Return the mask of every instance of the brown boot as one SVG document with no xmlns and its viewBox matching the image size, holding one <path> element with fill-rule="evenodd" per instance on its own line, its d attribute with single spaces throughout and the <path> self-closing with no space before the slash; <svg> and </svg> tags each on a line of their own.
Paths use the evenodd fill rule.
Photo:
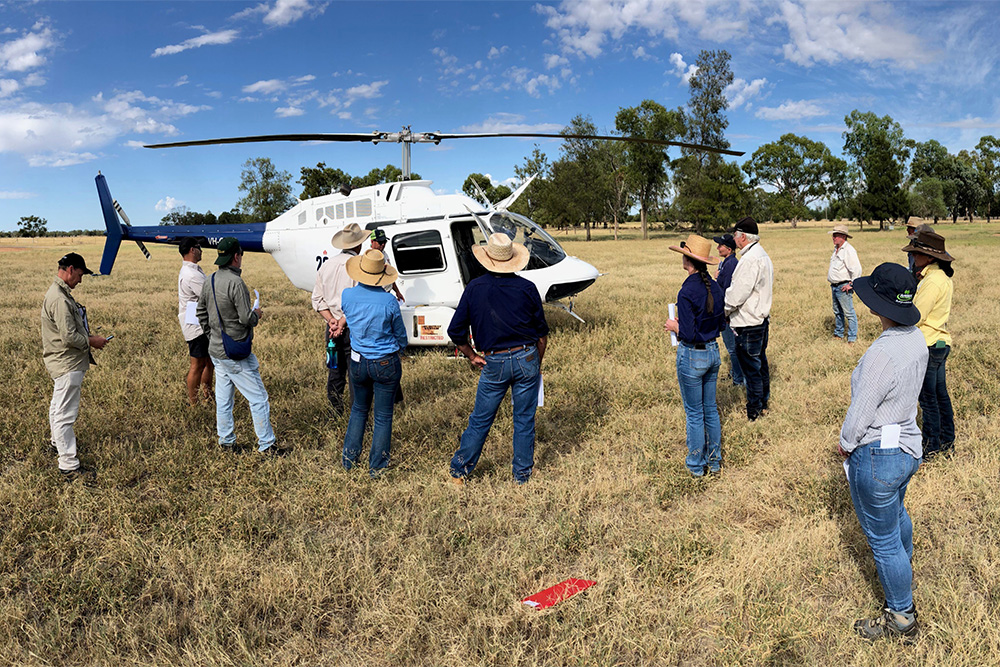
<svg viewBox="0 0 1000 667">
<path fill-rule="evenodd" d="M 912 614 L 906 614 L 895 612 L 885 607 L 881 616 L 871 619 L 862 619 L 855 622 L 854 629 L 861 637 L 869 641 L 884 639 L 898 640 L 905 644 L 912 644 L 916 642 L 919 630 L 916 609 Z"/>
</svg>

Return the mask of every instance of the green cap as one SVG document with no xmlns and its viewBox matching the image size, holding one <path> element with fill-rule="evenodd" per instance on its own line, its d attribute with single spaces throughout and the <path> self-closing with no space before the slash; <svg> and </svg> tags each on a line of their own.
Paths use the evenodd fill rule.
<svg viewBox="0 0 1000 667">
<path fill-rule="evenodd" d="M 242 254 L 242 249 L 238 240 L 234 237 L 224 237 L 218 244 L 217 248 L 219 255 L 215 262 L 216 265 L 223 266 L 229 264 L 235 254 Z"/>
</svg>

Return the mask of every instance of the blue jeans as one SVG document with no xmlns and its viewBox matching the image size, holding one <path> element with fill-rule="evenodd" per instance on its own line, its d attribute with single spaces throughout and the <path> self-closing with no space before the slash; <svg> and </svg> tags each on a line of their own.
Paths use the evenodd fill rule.
<svg viewBox="0 0 1000 667">
<path fill-rule="evenodd" d="M 760 325 L 741 327 L 733 329 L 736 341 L 737 357 L 746 382 L 746 391 L 747 399 L 746 406 L 748 419 L 753 420 L 759 417 L 762 411 L 768 407 L 770 389 L 769 368 L 766 353 L 769 334 L 769 319 L 765 318 Z"/>
<path fill-rule="evenodd" d="M 235 390 L 239 391 L 248 401 L 253 419 L 259 451 L 264 451 L 274 444 L 276 439 L 270 420 L 269 398 L 259 372 L 259 364 L 256 355 L 252 354 L 248 357 L 239 361 L 211 357 L 215 369 L 215 394 L 219 443 L 224 446 L 233 446 L 236 441 L 233 413 Z"/>
<path fill-rule="evenodd" d="M 363 436 L 369 413 L 374 405 L 372 441 L 369 458 L 370 475 L 375 476 L 389 464 L 394 401 L 401 379 L 401 364 L 398 353 L 375 359 L 368 359 L 362 356 L 359 361 L 350 360 L 350 379 L 353 392 L 353 402 L 343 447 L 342 462 L 345 469 L 351 469 L 356 463 L 361 452 Z"/>
<path fill-rule="evenodd" d="M 467 428 L 461 436 L 459 446 L 451 461 L 450 472 L 453 477 L 459 478 L 467 476 L 474 470 L 480 457 L 485 441 L 507 389 L 511 388 L 513 411 L 513 455 L 512 468 L 514 479 L 519 483 L 527 482 L 532 472 L 535 437 L 535 417 L 538 397 L 540 370 L 537 348 L 533 345 L 518 352 L 493 354 L 485 357 L 487 365 L 481 370 L 473 412 L 469 419 Z"/>
<path fill-rule="evenodd" d="M 922 412 L 922 430 L 924 455 L 950 449 L 954 447 L 955 431 L 953 409 L 946 383 L 946 360 L 950 352 L 950 345 L 940 348 L 932 347 L 928 348 L 929 356 L 923 386 L 919 395 L 919 402 Z"/>
<path fill-rule="evenodd" d="M 843 338 L 845 334 L 845 322 L 846 320 L 847 340 L 853 343 L 857 338 L 857 319 L 853 302 L 853 289 L 847 292 L 841 291 L 841 286 L 831 285 L 833 308 L 835 319 L 835 326 L 834 337 Z"/>
<path fill-rule="evenodd" d="M 851 497 L 859 522 L 873 553 L 880 582 L 883 588 L 887 606 L 894 611 L 908 611 L 913 607 L 912 586 L 912 523 L 904 505 L 904 498 L 908 483 L 920 464 L 920 459 L 915 459 L 899 447 L 886 449 L 880 448 L 880 441 L 857 447 L 849 457 L 849 484 Z"/>
<path fill-rule="evenodd" d="M 721 331 L 721 336 L 728 354 L 730 362 L 730 377 L 735 385 L 745 385 L 745 379 L 737 357 L 735 338 L 734 334 L 730 326 L 727 323 Z"/>
<path fill-rule="evenodd" d="M 704 474 L 706 464 L 713 473 L 721 469 L 721 425 L 716 402 L 716 382 L 721 361 L 717 342 L 705 343 L 705 350 L 699 350 L 683 342 L 678 345 L 676 362 L 678 379 L 686 416 L 686 441 L 688 449 L 685 465 L 692 474 L 699 476 Z"/>
</svg>

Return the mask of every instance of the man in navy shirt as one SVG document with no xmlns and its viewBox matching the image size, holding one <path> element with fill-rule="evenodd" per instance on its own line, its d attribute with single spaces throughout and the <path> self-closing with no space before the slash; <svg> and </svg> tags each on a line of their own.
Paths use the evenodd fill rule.
<svg viewBox="0 0 1000 667">
<path fill-rule="evenodd" d="M 507 389 L 511 388 L 513 411 L 513 477 L 519 485 L 527 482 L 532 472 L 535 437 L 535 423 L 540 377 L 540 364 L 546 348 L 548 328 L 537 288 L 529 281 L 513 274 L 528 265 L 529 251 L 521 244 L 512 242 L 506 234 L 494 233 L 487 239 L 487 245 L 473 247 L 474 256 L 490 272 L 471 281 L 467 286 L 448 329 L 449 336 L 475 369 L 481 371 L 474 408 L 450 465 L 451 480 L 460 486 L 477 465 L 485 441 Z M 472 348 L 469 337 L 470 326 L 476 345 L 483 353 L 477 354 Z"/>
<path fill-rule="evenodd" d="M 714 237 L 713 241 L 718 245 L 718 251 L 722 260 L 719 265 L 716 280 L 723 293 L 729 288 L 738 259 L 736 255 L 736 244 L 732 234 L 728 233 L 721 236 Z M 721 334 L 731 363 L 730 377 L 734 385 L 743 386 L 745 382 L 737 356 L 735 338 L 727 320 Z"/>
</svg>

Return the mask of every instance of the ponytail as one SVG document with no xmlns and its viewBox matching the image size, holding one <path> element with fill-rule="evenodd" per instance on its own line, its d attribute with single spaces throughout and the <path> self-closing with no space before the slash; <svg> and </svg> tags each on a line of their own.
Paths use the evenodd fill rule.
<svg viewBox="0 0 1000 667">
<path fill-rule="evenodd" d="M 708 273 L 706 264 L 697 260 L 690 260 L 706 288 L 707 296 L 707 304 L 706 313 L 710 316 L 714 314 L 714 300 L 711 287 L 712 281 Z"/>
<path fill-rule="evenodd" d="M 947 277 L 951 278 L 954 274 L 954 270 L 952 266 L 952 262 L 948 261 L 936 260 L 940 267 Z"/>
</svg>

